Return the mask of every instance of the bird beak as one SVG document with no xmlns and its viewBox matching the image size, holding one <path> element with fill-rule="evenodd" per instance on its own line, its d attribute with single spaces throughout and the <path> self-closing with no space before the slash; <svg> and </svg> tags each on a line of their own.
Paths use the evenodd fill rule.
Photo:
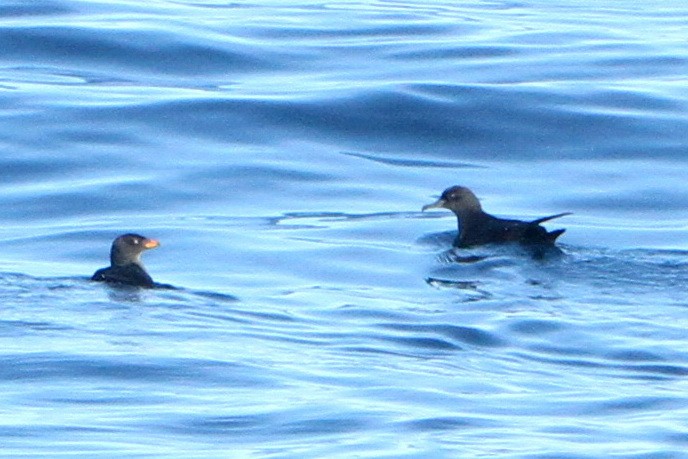
<svg viewBox="0 0 688 459">
<path fill-rule="evenodd" d="M 157 240 L 151 239 L 147 239 L 143 245 L 146 249 L 150 249 L 158 247 L 160 244 Z"/>
<path fill-rule="evenodd" d="M 425 205 L 422 207 L 422 211 L 428 210 L 429 209 L 440 208 L 444 208 L 446 201 L 442 199 L 440 199 L 435 202 L 430 204 Z"/>
</svg>

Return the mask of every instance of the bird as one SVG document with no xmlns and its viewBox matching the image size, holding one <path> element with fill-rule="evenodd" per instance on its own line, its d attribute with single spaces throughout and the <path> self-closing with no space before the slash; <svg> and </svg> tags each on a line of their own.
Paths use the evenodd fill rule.
<svg viewBox="0 0 688 459">
<path fill-rule="evenodd" d="M 489 244 L 515 242 L 525 245 L 554 245 L 556 239 L 564 233 L 566 229 L 559 229 L 552 231 L 548 231 L 540 224 L 544 222 L 572 214 L 569 212 L 561 213 L 529 221 L 499 218 L 485 212 L 475 194 L 468 188 L 461 186 L 452 186 L 444 191 L 439 199 L 435 202 L 422 207 L 422 211 L 435 208 L 444 208 L 450 210 L 457 216 L 459 233 L 454 242 L 454 247 L 465 248 Z"/>
<path fill-rule="evenodd" d="M 160 243 L 156 240 L 147 238 L 138 234 L 129 233 L 118 236 L 112 243 L 110 255 L 110 266 L 96 271 L 91 278 L 92 281 L 99 281 L 116 284 L 144 287 L 154 287 L 155 283 L 143 266 L 140 257 L 143 251 L 159 247 Z"/>
</svg>

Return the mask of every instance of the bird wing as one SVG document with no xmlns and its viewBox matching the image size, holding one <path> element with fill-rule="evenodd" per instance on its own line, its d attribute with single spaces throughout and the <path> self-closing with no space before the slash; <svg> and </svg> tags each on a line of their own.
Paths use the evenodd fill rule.
<svg viewBox="0 0 688 459">
<path fill-rule="evenodd" d="M 544 222 L 558 218 L 569 215 L 572 215 L 572 212 L 563 212 L 565 213 L 561 213 L 549 216 L 544 217 L 534 220 L 528 223 L 538 225 Z"/>
</svg>

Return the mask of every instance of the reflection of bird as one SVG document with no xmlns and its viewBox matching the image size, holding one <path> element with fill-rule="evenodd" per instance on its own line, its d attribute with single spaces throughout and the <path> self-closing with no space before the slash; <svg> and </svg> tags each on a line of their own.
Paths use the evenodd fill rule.
<svg viewBox="0 0 688 459">
<path fill-rule="evenodd" d="M 154 283 L 151 277 L 146 271 L 143 266 L 140 259 L 141 253 L 146 250 L 158 247 L 160 245 L 158 241 L 135 234 L 125 234 L 116 238 L 112 244 L 110 257 L 111 263 L 110 267 L 100 269 L 94 273 L 90 280 L 136 286 L 149 287 L 153 287 Z"/>
<path fill-rule="evenodd" d="M 423 206 L 422 211 L 434 208 L 445 208 L 451 210 L 457 217 L 458 221 L 459 233 L 453 245 L 457 247 L 467 247 L 493 243 L 516 242 L 524 244 L 554 244 L 555 240 L 566 230 L 560 229 L 549 232 L 539 224 L 571 213 L 562 213 L 530 221 L 523 221 L 497 218 L 483 211 L 480 202 L 472 191 L 465 187 L 454 186 L 445 190 L 436 202 Z"/>
</svg>

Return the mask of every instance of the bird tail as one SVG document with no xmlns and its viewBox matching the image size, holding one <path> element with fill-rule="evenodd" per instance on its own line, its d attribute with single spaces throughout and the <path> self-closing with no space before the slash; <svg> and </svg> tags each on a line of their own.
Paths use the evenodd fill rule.
<svg viewBox="0 0 688 459">
<path fill-rule="evenodd" d="M 546 236 L 549 242 L 554 243 L 557 238 L 563 234 L 566 230 L 564 229 L 559 229 L 549 232 L 548 232 Z"/>
<path fill-rule="evenodd" d="M 534 220 L 529 223 L 534 224 L 536 224 L 537 225 L 547 221 L 569 215 L 572 215 L 572 212 L 563 212 L 565 213 L 561 213 L 549 216 L 544 217 Z"/>
</svg>

